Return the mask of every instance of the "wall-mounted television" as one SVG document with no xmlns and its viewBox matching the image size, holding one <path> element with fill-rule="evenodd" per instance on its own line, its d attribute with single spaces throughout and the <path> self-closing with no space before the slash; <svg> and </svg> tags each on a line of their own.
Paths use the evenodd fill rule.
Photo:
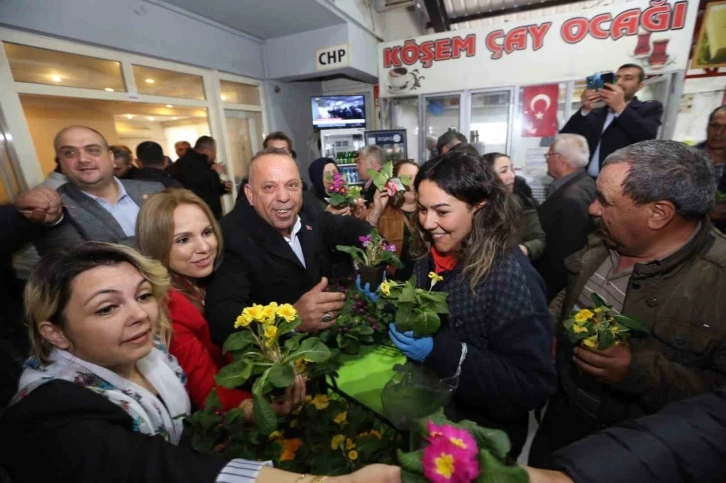
<svg viewBox="0 0 726 483">
<path fill-rule="evenodd" d="M 311 99 L 312 107 L 313 127 L 320 129 L 355 128 L 364 128 L 366 124 L 365 99 L 365 95 L 340 95 L 338 96 L 316 96 Z"/>
</svg>

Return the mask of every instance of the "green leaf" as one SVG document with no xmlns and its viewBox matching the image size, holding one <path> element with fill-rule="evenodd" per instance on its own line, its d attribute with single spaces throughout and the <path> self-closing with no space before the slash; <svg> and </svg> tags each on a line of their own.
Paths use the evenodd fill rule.
<svg viewBox="0 0 726 483">
<path fill-rule="evenodd" d="M 215 380 L 220 386 L 228 388 L 235 388 L 241 386 L 248 380 L 252 373 L 253 364 L 248 361 L 243 359 L 232 363 L 221 368 L 215 376 Z"/>
<path fill-rule="evenodd" d="M 417 302 L 415 287 L 408 282 L 407 282 L 403 288 L 402 292 L 398 299 L 399 302 Z"/>
<path fill-rule="evenodd" d="M 599 331 L 598 340 L 598 347 L 597 345 L 598 350 L 603 350 L 608 349 L 613 346 L 614 346 L 615 342 L 615 337 L 613 333 L 607 328 L 603 328 L 603 329 Z"/>
<path fill-rule="evenodd" d="M 399 463 L 402 469 L 408 471 L 415 473 L 423 474 L 423 465 L 422 461 L 423 455 L 423 449 L 413 452 L 405 453 L 399 449 L 397 453 Z"/>
<path fill-rule="evenodd" d="M 648 329 L 645 323 L 639 318 L 620 315 L 614 315 L 615 320 L 619 323 L 631 330 L 643 332 L 648 332 Z"/>
<path fill-rule="evenodd" d="M 277 418 L 271 406 L 264 398 L 257 394 L 253 394 L 254 403 L 253 412 L 253 416 L 255 423 L 262 434 L 266 436 L 273 432 L 277 427 Z"/>
<path fill-rule="evenodd" d="M 497 458 L 504 461 L 511 448 L 511 443 L 506 433 L 500 430 L 485 428 L 478 425 L 472 421 L 464 420 L 455 425 L 468 431 L 474 438 L 479 448 L 488 450 Z"/>
<path fill-rule="evenodd" d="M 285 361 L 286 362 L 297 359 L 301 357 L 310 362 L 323 362 L 330 357 L 330 349 L 316 337 L 311 337 L 304 340 L 297 351 L 293 354 L 288 356 Z"/>
<path fill-rule="evenodd" d="M 215 409 L 222 410 L 222 405 L 216 390 L 214 387 L 209 394 L 205 401 L 205 409 L 209 410 Z"/>
<path fill-rule="evenodd" d="M 248 330 L 244 329 L 244 330 L 232 333 L 225 341 L 223 347 L 223 353 L 226 353 L 230 351 L 241 351 L 247 349 L 251 345 L 255 345 L 254 335 Z"/>
<path fill-rule="evenodd" d="M 300 341 L 308 335 L 304 333 L 299 333 L 289 338 L 284 342 L 284 346 L 287 351 L 291 352 L 297 350 L 300 344 Z M 332 334 L 329 331 L 327 335 Z"/>
<path fill-rule="evenodd" d="M 373 335 L 375 331 L 372 327 L 368 326 L 365 326 L 358 328 L 357 332 L 361 335 Z"/>
<path fill-rule="evenodd" d="M 527 473 L 521 466 L 507 466 L 501 462 L 488 451 L 484 450 L 479 452 L 479 475 L 474 482 L 479 483 L 529 483 L 529 478 Z"/>
<path fill-rule="evenodd" d="M 401 474 L 401 479 L 402 483 L 429 483 L 429 480 L 421 474 L 413 473 L 402 469 Z"/>
<path fill-rule="evenodd" d="M 340 346 L 342 352 L 346 354 L 353 355 L 360 353 L 360 348 L 361 344 L 357 339 L 349 337 L 345 339 L 346 343 Z"/>
<path fill-rule="evenodd" d="M 268 384 L 268 380 L 269 376 L 270 368 L 267 368 L 262 374 L 254 383 L 252 387 L 252 393 L 261 396 L 268 392 L 271 388 L 270 384 Z"/>
<path fill-rule="evenodd" d="M 425 310 L 415 309 L 414 312 L 414 335 L 417 337 L 424 337 L 432 335 L 439 329 L 441 321 L 439 316 L 434 312 Z"/>
<path fill-rule="evenodd" d="M 591 293 L 590 298 L 595 305 L 595 307 L 602 306 L 609 307 L 607 308 L 612 308 L 612 305 L 608 304 L 606 300 L 601 297 L 600 295 L 595 292 Z"/>
<path fill-rule="evenodd" d="M 282 321 L 278 326 L 278 330 L 277 334 L 278 340 L 282 336 L 292 331 L 299 326 L 302 322 L 298 316 L 293 322 Z"/>
<path fill-rule="evenodd" d="M 365 252 L 361 249 L 355 246 L 343 246 L 339 245 L 335 247 L 339 251 L 346 253 L 352 257 L 356 261 L 361 264 L 365 264 L 366 260 Z"/>
<path fill-rule="evenodd" d="M 278 388 L 286 388 L 292 385 L 295 380 L 295 373 L 291 363 L 283 364 L 276 362 L 270 369 L 268 379 L 272 385 Z"/>
<path fill-rule="evenodd" d="M 402 181 L 400 182 L 406 186 L 411 186 L 411 178 L 407 175 L 402 175 L 398 178 Z"/>
<path fill-rule="evenodd" d="M 400 306 L 396 312 L 395 319 L 396 326 L 399 331 L 402 332 L 413 330 L 414 326 L 414 320 L 413 313 L 411 308 L 407 306 Z"/>
</svg>

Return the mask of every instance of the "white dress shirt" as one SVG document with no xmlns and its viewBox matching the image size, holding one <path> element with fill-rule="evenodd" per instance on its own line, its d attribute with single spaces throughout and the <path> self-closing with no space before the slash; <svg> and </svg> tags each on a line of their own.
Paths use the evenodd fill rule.
<svg viewBox="0 0 726 483">
<path fill-rule="evenodd" d="M 303 266 L 306 268 L 306 265 L 303 252 L 298 235 L 298 234 L 301 229 L 301 221 L 299 215 L 291 231 L 290 237 L 284 237 L 285 240 L 289 245 Z"/>
</svg>

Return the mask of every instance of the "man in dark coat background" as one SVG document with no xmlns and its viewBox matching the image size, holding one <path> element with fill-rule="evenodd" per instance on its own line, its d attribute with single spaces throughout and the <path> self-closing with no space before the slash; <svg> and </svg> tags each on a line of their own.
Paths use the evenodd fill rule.
<svg viewBox="0 0 726 483">
<path fill-rule="evenodd" d="M 615 73 L 615 84 L 607 84 L 599 90 L 584 90 L 582 96 L 582 106 L 569 120 L 560 132 L 579 134 L 587 139 L 591 155 L 587 173 L 595 179 L 599 173 L 601 166 L 608 155 L 621 148 L 642 141 L 656 139 L 663 112 L 663 105 L 657 101 L 641 101 L 634 95 L 644 87 L 645 74 L 643 68 L 634 64 L 624 64 Z M 606 105 L 602 107 L 594 107 L 598 101 L 604 101 Z"/>
</svg>

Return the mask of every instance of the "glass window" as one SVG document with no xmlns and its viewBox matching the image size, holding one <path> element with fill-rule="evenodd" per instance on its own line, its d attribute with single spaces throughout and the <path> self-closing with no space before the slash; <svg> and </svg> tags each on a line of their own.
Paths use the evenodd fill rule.
<svg viewBox="0 0 726 483">
<path fill-rule="evenodd" d="M 20 82 L 102 90 L 126 92 L 120 62 L 108 60 L 4 42 L 3 45 L 9 61 L 14 80 Z"/>
<path fill-rule="evenodd" d="M 487 152 L 505 152 L 507 148 L 507 141 L 509 125 L 509 111 L 511 99 L 511 92 L 507 90 L 471 94 L 471 111 L 469 140 L 473 145 L 484 144 L 476 147 L 483 154 Z"/>
<path fill-rule="evenodd" d="M 429 151 L 431 147 L 427 147 L 423 159 L 419 155 L 419 148 L 420 144 L 418 114 L 419 102 L 417 97 L 409 98 L 395 98 L 390 100 L 391 129 L 406 129 L 407 143 L 406 149 L 409 158 L 420 164 L 429 159 Z M 435 148 L 435 140 L 432 147 Z"/>
<path fill-rule="evenodd" d="M 425 134 L 427 138 L 436 139 L 449 130 L 454 130 L 459 131 L 460 109 L 460 94 L 431 97 L 425 97 L 425 110 L 424 114 L 425 120 Z"/>
<path fill-rule="evenodd" d="M 259 87 L 255 85 L 244 84 L 230 81 L 220 80 L 221 96 L 221 100 L 224 102 L 249 105 L 257 106 L 261 106 Z"/>
<path fill-rule="evenodd" d="M 201 76 L 137 65 L 133 65 L 133 73 L 137 89 L 140 94 L 182 98 L 198 100 L 205 100 L 203 81 Z"/>
<path fill-rule="evenodd" d="M 263 134 L 262 115 L 260 112 L 241 111 L 225 110 L 225 116 L 227 132 L 227 138 L 230 148 L 231 158 L 229 161 L 234 168 L 235 177 L 234 183 L 238 190 L 242 179 L 247 177 L 248 173 L 249 162 L 253 155 L 262 149 Z"/>
</svg>

